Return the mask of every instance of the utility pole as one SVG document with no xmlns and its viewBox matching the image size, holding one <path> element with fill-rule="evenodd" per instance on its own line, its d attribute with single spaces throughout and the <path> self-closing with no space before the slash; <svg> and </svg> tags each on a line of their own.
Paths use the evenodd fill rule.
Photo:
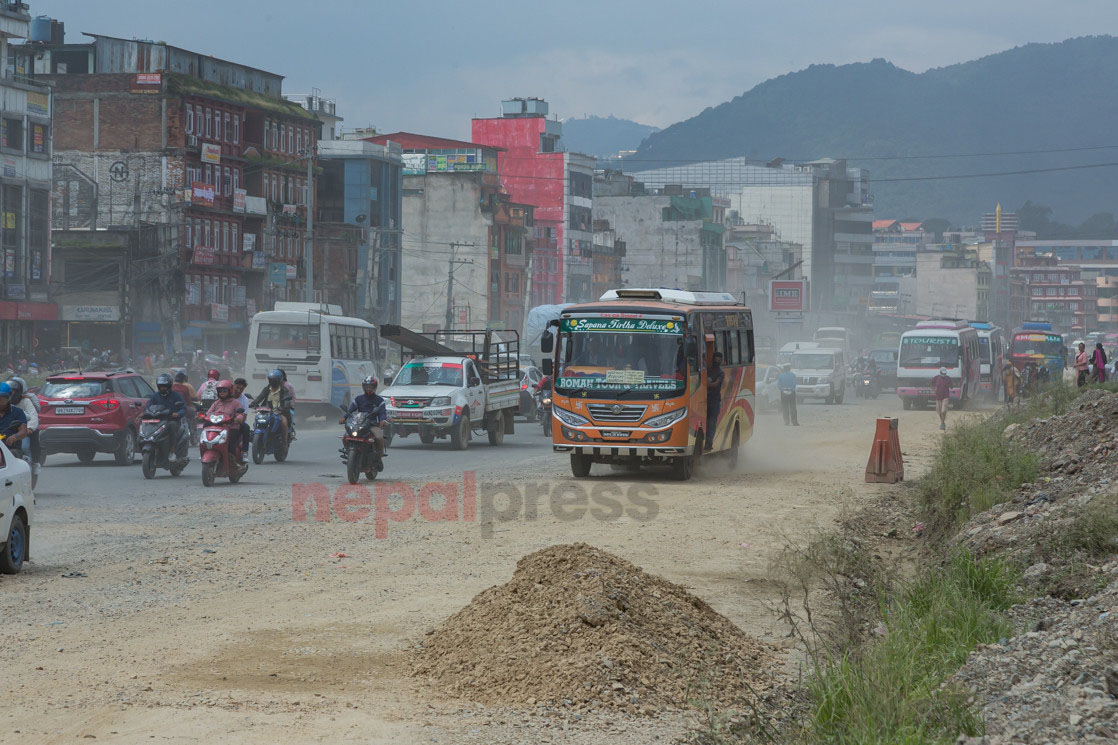
<svg viewBox="0 0 1118 745">
<path fill-rule="evenodd" d="M 304 254 L 306 264 L 305 291 L 305 299 L 307 303 L 314 303 L 313 244 L 313 175 L 314 145 L 309 145 L 306 153 L 307 169 L 306 181 L 304 189 L 307 223 Z M 324 267 L 324 273 L 328 272 L 328 267 Z"/>
<path fill-rule="evenodd" d="M 449 330 L 453 325 L 453 293 L 454 273 L 456 265 L 470 265 L 474 263 L 473 260 L 459 260 L 455 258 L 454 251 L 460 247 L 472 247 L 477 244 L 471 243 L 466 243 L 452 242 L 450 245 L 452 249 L 452 253 L 448 263 L 447 301 L 446 306 L 444 327 Z"/>
</svg>

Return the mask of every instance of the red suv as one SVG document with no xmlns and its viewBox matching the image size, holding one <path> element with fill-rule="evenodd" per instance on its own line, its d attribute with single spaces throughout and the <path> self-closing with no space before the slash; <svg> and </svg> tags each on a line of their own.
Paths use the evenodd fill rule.
<svg viewBox="0 0 1118 745">
<path fill-rule="evenodd" d="M 82 463 L 90 463 L 98 452 L 113 454 L 118 464 L 126 465 L 132 462 L 136 446 L 140 416 L 154 391 L 145 379 L 132 370 L 113 372 L 64 372 L 49 377 L 37 393 L 41 402 L 40 423 L 40 442 L 44 455 L 56 453 L 74 453 Z"/>
</svg>

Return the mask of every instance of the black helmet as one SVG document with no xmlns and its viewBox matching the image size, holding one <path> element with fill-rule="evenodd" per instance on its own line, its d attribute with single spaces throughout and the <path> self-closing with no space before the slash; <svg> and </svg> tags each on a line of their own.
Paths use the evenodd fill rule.
<svg viewBox="0 0 1118 745">
<path fill-rule="evenodd" d="M 14 405 L 18 404 L 24 392 L 24 381 L 18 377 L 13 377 L 8 381 L 11 391 L 11 403 Z"/>
<path fill-rule="evenodd" d="M 171 387 L 173 382 L 171 377 L 167 372 L 159 375 L 156 381 L 156 387 L 162 391 L 165 387 L 168 391 Z"/>
<path fill-rule="evenodd" d="M 175 376 L 174 381 L 178 383 L 185 383 L 188 379 L 187 374 L 183 371 L 178 371 Z"/>
</svg>

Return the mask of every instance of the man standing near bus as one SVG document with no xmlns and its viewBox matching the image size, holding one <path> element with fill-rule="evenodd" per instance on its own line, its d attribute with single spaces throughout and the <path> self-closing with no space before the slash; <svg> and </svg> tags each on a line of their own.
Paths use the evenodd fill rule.
<svg viewBox="0 0 1118 745">
<path fill-rule="evenodd" d="M 777 387 L 780 392 L 781 408 L 785 425 L 798 426 L 796 391 L 797 380 L 790 363 L 786 363 L 781 374 L 777 377 Z"/>
<path fill-rule="evenodd" d="M 936 403 L 936 410 L 941 422 L 940 430 L 946 430 L 946 426 L 945 422 L 950 398 L 951 385 L 951 381 L 948 376 L 946 367 L 941 367 L 938 375 L 933 380 Z"/>
<path fill-rule="evenodd" d="M 721 390 L 725 375 L 721 367 L 722 359 L 722 353 L 716 352 L 712 356 L 711 364 L 708 370 L 707 393 L 707 417 L 706 450 L 710 451 L 713 447 L 714 436 L 721 407 Z"/>
</svg>

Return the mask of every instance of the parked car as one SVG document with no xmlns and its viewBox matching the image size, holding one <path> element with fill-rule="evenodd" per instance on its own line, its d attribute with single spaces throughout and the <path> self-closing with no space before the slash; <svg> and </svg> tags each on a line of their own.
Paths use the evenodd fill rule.
<svg viewBox="0 0 1118 745">
<path fill-rule="evenodd" d="M 30 555 L 30 528 L 33 517 L 35 502 L 31 486 L 31 467 L 20 457 L 16 456 L 0 441 L 0 479 L 4 485 L 0 489 L 0 573 L 7 574 L 18 573 Z"/>
<path fill-rule="evenodd" d="M 117 463 L 124 466 L 133 462 L 141 414 L 154 390 L 141 375 L 130 369 L 104 372 L 64 372 L 49 377 L 42 386 L 39 395 L 42 407 L 40 414 L 40 443 L 44 454 L 74 453 L 82 463 L 90 463 L 98 453 L 112 453 Z"/>
<path fill-rule="evenodd" d="M 763 410 L 775 410 L 780 408 L 780 393 L 777 384 L 777 380 L 781 372 L 781 365 L 770 365 L 762 371 L 758 371 L 756 394 L 758 409 Z"/>
<path fill-rule="evenodd" d="M 518 415 L 530 419 L 534 419 L 536 406 L 535 395 L 535 387 L 543 377 L 542 371 L 533 366 L 525 367 L 521 364 L 520 373 L 520 387 Z"/>
</svg>

